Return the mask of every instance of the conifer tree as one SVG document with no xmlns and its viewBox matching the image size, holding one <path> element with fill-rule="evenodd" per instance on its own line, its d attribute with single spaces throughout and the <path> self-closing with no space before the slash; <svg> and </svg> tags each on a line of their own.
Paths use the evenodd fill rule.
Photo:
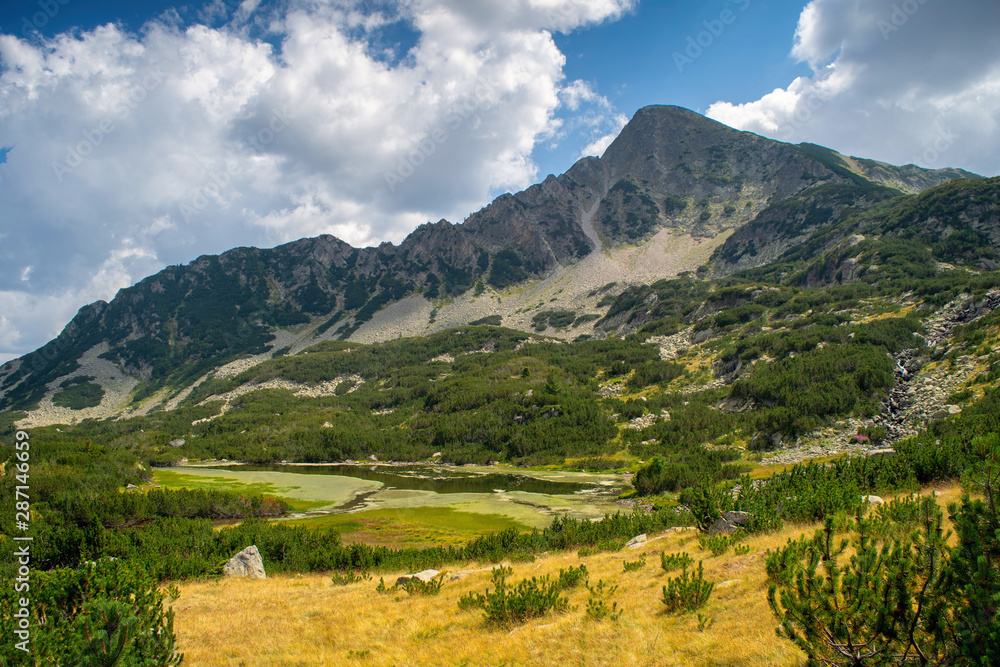
<svg viewBox="0 0 1000 667">
<path fill-rule="evenodd" d="M 946 612 L 938 602 L 943 591 L 948 549 L 942 527 L 943 515 L 932 497 L 922 500 L 919 527 L 908 534 L 894 539 L 879 539 L 873 532 L 873 522 L 857 514 L 854 538 L 835 544 L 833 519 L 829 519 L 798 557 L 787 560 L 792 571 L 787 586 L 770 585 L 768 603 L 781 622 L 777 632 L 795 642 L 815 664 L 858 667 L 865 666 L 908 664 L 928 665 L 947 664 L 950 652 L 945 630 Z M 841 564 L 850 548 L 854 552 L 845 564 Z"/>
<path fill-rule="evenodd" d="M 972 439 L 972 447 L 980 462 L 966 480 L 966 487 L 977 495 L 982 494 L 982 499 L 964 496 L 960 505 L 951 505 L 949 509 L 959 540 L 950 563 L 948 600 L 954 605 L 953 639 L 955 646 L 956 662 L 960 664 L 991 665 L 1000 664 L 1000 516 L 998 510 L 1000 496 L 1000 438 L 993 434 Z"/>
</svg>

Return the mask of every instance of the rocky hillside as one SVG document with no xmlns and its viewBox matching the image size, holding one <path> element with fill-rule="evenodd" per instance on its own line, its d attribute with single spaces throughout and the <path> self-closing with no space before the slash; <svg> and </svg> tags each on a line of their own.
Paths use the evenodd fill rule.
<svg viewBox="0 0 1000 667">
<path fill-rule="evenodd" d="M 640 109 L 601 158 L 588 158 L 520 193 L 503 195 L 458 225 L 444 220 L 419 227 L 400 244 L 357 249 L 329 235 L 301 240 L 272 249 L 238 248 L 217 256 L 204 256 L 185 266 L 172 266 L 120 292 L 111 303 L 97 302 L 82 309 L 55 340 L 33 353 L 0 367 L 0 410 L 46 410 L 50 420 L 112 416 L 126 409 L 144 411 L 173 405 L 218 368 L 243 358 L 252 364 L 277 355 L 295 353 L 330 338 L 372 342 L 480 321 L 569 338 L 610 333 L 607 319 L 594 328 L 628 284 L 649 283 L 690 271 L 705 275 L 710 254 L 720 246 L 710 263 L 717 276 L 763 266 L 784 257 L 820 232 L 847 221 L 861 229 L 857 216 L 908 191 L 917 191 L 967 174 L 958 170 L 926 170 L 848 158 L 817 146 L 784 144 L 732 129 L 678 107 L 658 106 Z M 990 192 L 984 191 L 984 201 L 962 209 L 971 221 L 960 229 L 939 214 L 923 218 L 920 207 L 912 212 L 929 233 L 964 241 L 963 253 L 996 244 L 988 214 Z M 852 236 L 840 227 L 821 250 Z M 878 209 L 902 231 L 907 223 L 888 209 Z M 955 190 L 937 206 L 964 206 Z M 994 255 L 980 254 L 977 261 L 991 262 Z"/>
<path fill-rule="evenodd" d="M 827 185 L 811 188 L 770 207 L 737 231 L 713 254 L 711 265 L 719 277 L 747 269 L 805 262 L 811 263 L 807 273 L 794 279 L 799 284 L 849 283 L 862 279 L 866 271 L 878 271 L 887 253 L 899 254 L 906 245 L 913 245 L 909 261 L 942 262 L 991 271 L 1000 267 L 1000 178 L 955 180 L 913 196 L 901 196 L 890 190 L 868 184 Z M 882 254 L 872 252 L 875 244 L 883 248 Z"/>
</svg>

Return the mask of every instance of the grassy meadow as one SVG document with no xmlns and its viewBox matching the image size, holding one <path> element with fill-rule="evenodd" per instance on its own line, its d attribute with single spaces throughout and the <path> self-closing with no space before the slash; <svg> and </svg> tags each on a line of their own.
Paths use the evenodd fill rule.
<svg viewBox="0 0 1000 667">
<path fill-rule="evenodd" d="M 750 552 L 739 556 L 730 551 L 717 557 L 699 547 L 697 530 L 680 528 L 653 535 L 639 548 L 581 556 L 575 551 L 543 554 L 534 561 L 513 563 L 514 580 L 549 575 L 555 578 L 561 569 L 586 564 L 591 585 L 600 580 L 619 587 L 607 600 L 623 612 L 617 620 L 593 620 L 585 613 L 590 592 L 583 586 L 568 591 L 569 611 L 548 615 L 514 627 L 488 626 L 480 610 L 462 611 L 457 602 L 463 594 L 483 591 L 492 584 L 488 563 L 471 563 L 448 574 L 461 573 L 459 581 L 446 580 L 438 596 L 410 596 L 401 590 L 377 593 L 378 578 L 345 585 L 334 584 L 328 574 L 279 575 L 263 581 L 216 579 L 178 582 L 180 597 L 173 602 L 178 643 L 187 664 L 219 666 L 393 665 L 478 666 L 593 665 L 714 667 L 751 665 L 804 666 L 807 659 L 792 643 L 775 635 L 776 620 L 765 601 L 768 581 L 764 566 L 766 552 L 822 527 L 818 524 L 788 525 L 780 531 L 752 535 L 742 542 Z M 659 553 L 685 552 L 704 563 L 705 578 L 717 584 L 707 604 L 698 613 L 664 614 L 661 589 L 670 575 L 660 568 Z M 961 492 L 955 484 L 923 491 L 938 494 L 941 505 L 957 500 Z M 646 564 L 626 573 L 623 562 L 640 560 L 645 555 Z M 383 576 L 389 586 L 401 572 Z"/>
</svg>

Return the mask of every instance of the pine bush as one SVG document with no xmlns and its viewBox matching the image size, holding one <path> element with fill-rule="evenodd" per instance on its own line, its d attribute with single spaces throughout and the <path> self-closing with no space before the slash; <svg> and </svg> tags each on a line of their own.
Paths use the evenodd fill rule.
<svg viewBox="0 0 1000 667">
<path fill-rule="evenodd" d="M 948 537 L 942 531 L 942 513 L 932 498 L 922 500 L 920 529 L 895 539 L 881 541 L 872 535 L 873 522 L 857 514 L 854 538 L 834 545 L 832 519 L 809 541 L 792 542 L 768 559 L 768 575 L 780 582 L 769 585 L 768 602 L 780 622 L 777 633 L 793 641 L 817 664 L 846 666 L 909 664 L 940 664 L 949 652 L 944 638 L 946 615 L 941 606 Z M 846 564 L 840 564 L 849 547 L 855 552 Z"/>
<path fill-rule="evenodd" d="M 693 564 L 693 560 L 687 552 L 668 554 L 662 551 L 660 555 L 661 563 L 661 568 L 668 573 L 677 569 L 686 568 Z"/>
<path fill-rule="evenodd" d="M 458 607 L 467 610 L 478 607 L 482 609 L 488 624 L 500 626 L 509 626 L 525 622 L 553 611 L 558 612 L 568 609 L 568 599 L 560 594 L 562 588 L 559 581 L 551 581 L 548 576 L 522 580 L 515 585 L 509 584 L 508 579 L 513 573 L 512 568 L 500 567 L 493 571 L 493 589 L 488 589 L 483 593 L 472 593 L 461 596 Z"/>
<path fill-rule="evenodd" d="M 602 580 L 598 580 L 597 584 L 588 586 L 591 595 L 587 603 L 586 614 L 588 618 L 599 621 L 604 619 L 617 620 L 622 615 L 622 610 L 618 609 L 617 602 L 613 602 L 608 606 L 608 600 L 618 589 L 618 585 L 607 584 Z"/>
<path fill-rule="evenodd" d="M 668 613 L 690 612 L 701 608 L 708 600 L 714 588 L 714 584 L 705 580 L 703 576 L 703 563 L 699 562 L 698 571 L 693 575 L 685 568 L 679 577 L 669 578 L 663 588 L 663 596 L 662 600 Z"/>
<path fill-rule="evenodd" d="M 443 580 L 446 573 L 440 573 L 427 582 L 423 581 L 415 577 L 411 577 L 405 580 L 399 587 L 410 595 L 429 596 L 439 594 L 443 585 Z"/>
</svg>

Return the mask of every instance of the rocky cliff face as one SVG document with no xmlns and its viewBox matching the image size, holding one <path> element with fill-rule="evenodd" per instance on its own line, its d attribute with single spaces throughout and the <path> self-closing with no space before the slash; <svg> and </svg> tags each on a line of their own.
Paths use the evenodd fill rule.
<svg viewBox="0 0 1000 667">
<path fill-rule="evenodd" d="M 810 283 L 835 280 L 846 284 L 861 278 L 866 245 L 862 241 L 883 238 L 907 242 L 917 240 L 925 245 L 915 249 L 927 253 L 927 259 L 994 270 L 1000 267 L 1000 178 L 957 180 L 932 188 L 917 196 L 899 197 L 898 191 L 868 183 L 848 183 L 835 186 L 814 187 L 765 209 L 752 221 L 739 229 L 714 253 L 711 262 L 714 275 L 721 276 L 774 264 L 826 258 L 816 269 Z"/>
<path fill-rule="evenodd" d="M 663 231 L 698 242 L 738 229 L 715 260 L 715 269 L 723 273 L 760 265 L 778 257 L 828 223 L 898 192 L 879 185 L 887 182 L 914 190 L 964 174 L 956 170 L 931 171 L 846 158 L 821 147 L 789 145 L 735 130 L 678 107 L 656 106 L 640 109 L 601 158 L 583 158 L 561 176 L 552 176 L 520 193 L 503 195 L 459 225 L 444 220 L 419 227 L 398 246 L 386 243 L 374 248 L 354 248 L 331 236 L 304 239 L 271 249 L 238 248 L 217 256 L 203 256 L 186 266 L 172 266 L 122 291 L 109 303 L 99 302 L 82 309 L 56 340 L 0 369 L 0 409 L 31 407 L 65 378 L 80 373 L 79 361 L 87 351 L 106 345 L 101 357 L 142 382 L 135 396 L 138 400 L 165 386 L 185 386 L 221 364 L 240 356 L 270 353 L 283 346 L 282 328 L 309 325 L 313 338 L 349 337 L 384 307 L 417 294 L 433 302 L 454 299 L 480 285 L 502 290 L 518 283 L 546 278 L 597 253 L 612 255 L 615 248 L 641 246 Z M 549 301 L 555 301 L 580 295 L 561 287 Z M 670 245 L 660 237 L 657 253 Z"/>
<path fill-rule="evenodd" d="M 796 196 L 785 199 L 765 208 L 752 221 L 736 230 L 713 255 L 712 267 L 716 276 L 728 275 L 738 271 L 760 267 L 779 261 L 788 251 L 802 248 L 818 231 L 828 229 L 843 221 L 853 212 L 866 209 L 875 204 L 897 195 L 897 191 L 881 187 L 860 187 L 855 184 L 840 184 L 811 188 Z M 842 239 L 846 231 L 837 236 Z"/>
</svg>

